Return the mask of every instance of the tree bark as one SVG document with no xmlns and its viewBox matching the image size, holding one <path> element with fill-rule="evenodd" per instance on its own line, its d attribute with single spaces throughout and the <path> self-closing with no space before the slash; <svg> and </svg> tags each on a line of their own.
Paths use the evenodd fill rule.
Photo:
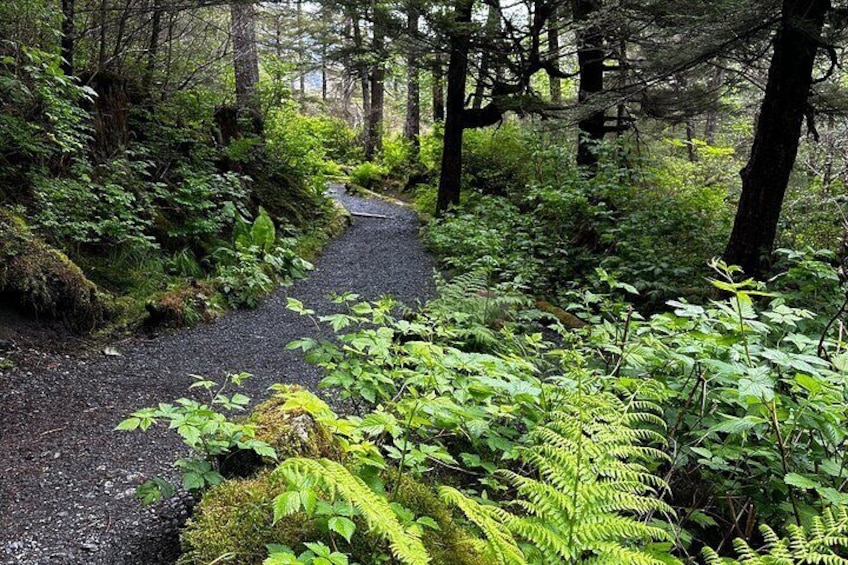
<svg viewBox="0 0 848 565">
<path fill-rule="evenodd" d="M 442 60 L 438 56 L 433 63 L 432 74 L 432 95 L 433 117 L 434 124 L 444 122 L 445 116 L 444 78 Z"/>
<path fill-rule="evenodd" d="M 419 145 L 420 125 L 420 70 L 418 66 L 417 38 L 419 26 L 420 11 L 414 0 L 411 0 L 408 9 L 407 31 L 411 42 L 407 55 L 407 78 L 406 117 L 404 131 L 404 136 L 417 151 Z"/>
<path fill-rule="evenodd" d="M 156 60 L 158 56 L 159 48 L 159 38 L 161 31 L 161 17 L 162 13 L 161 4 L 161 0 L 153 0 L 153 11 L 151 19 L 151 32 L 146 56 L 147 56 L 145 68 L 145 88 L 150 92 L 152 85 L 155 70 Z"/>
<path fill-rule="evenodd" d="M 367 123 L 367 133 L 365 154 L 366 160 L 373 160 L 382 148 L 382 136 L 384 113 L 385 79 L 385 64 L 382 56 L 385 45 L 385 15 L 382 7 L 375 1 L 373 7 L 373 17 L 372 54 L 378 58 L 377 62 L 372 66 L 369 78 L 371 99 Z"/>
<path fill-rule="evenodd" d="M 233 1 L 231 5 L 231 27 L 233 42 L 233 50 L 235 77 L 236 103 L 239 110 L 252 110 L 258 117 L 259 105 L 256 93 L 256 85 L 259 79 L 258 57 L 256 45 L 255 22 L 255 14 L 254 5 L 248 1 Z"/>
<path fill-rule="evenodd" d="M 604 38 L 602 30 L 593 20 L 601 9 L 601 0 L 572 0 L 574 17 L 578 29 L 576 34 L 578 51 L 579 81 L 578 102 L 583 107 L 578 125 L 579 134 L 577 156 L 577 164 L 591 176 L 596 173 L 598 162 L 596 147 L 606 133 L 604 109 L 591 109 L 593 99 L 603 92 L 604 84 L 603 80 L 605 55 L 604 50 Z"/>
<path fill-rule="evenodd" d="M 446 112 L 444 132 L 444 141 L 440 180 L 437 197 L 437 215 L 447 210 L 449 206 L 458 204 L 460 200 L 463 130 L 464 132 L 465 93 L 468 68 L 468 57 L 470 46 L 467 27 L 472 18 L 473 0 L 457 0 L 455 10 L 456 27 L 452 30 L 450 40 L 450 57 L 448 70 Z"/>
<path fill-rule="evenodd" d="M 559 69 L 558 61 L 560 48 L 560 38 L 559 27 L 560 23 L 559 16 L 559 10 L 554 6 L 549 22 L 548 29 L 548 57 L 556 69 Z M 562 104 L 562 79 L 554 76 L 549 76 L 550 86 L 550 95 L 552 104 L 558 106 Z"/>
<path fill-rule="evenodd" d="M 75 19 L 75 0 L 62 0 L 62 20 L 61 29 L 62 33 L 60 49 L 61 49 L 62 64 L 62 68 L 65 74 L 69 76 L 74 74 Z"/>
<path fill-rule="evenodd" d="M 748 276 L 758 276 L 763 272 L 776 237 L 778 221 L 790 174 L 796 158 L 803 119 L 808 105 L 808 97 L 812 81 L 812 72 L 826 14 L 830 8 L 830 0 L 784 0 L 780 27 L 774 40 L 774 50 L 754 141 L 748 163 L 741 172 L 742 192 L 731 236 L 723 257 L 727 263 L 741 266 Z"/>
</svg>

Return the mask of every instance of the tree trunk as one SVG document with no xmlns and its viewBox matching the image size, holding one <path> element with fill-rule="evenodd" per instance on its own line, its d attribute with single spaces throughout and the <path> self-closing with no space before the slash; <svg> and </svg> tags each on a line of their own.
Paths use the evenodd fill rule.
<svg viewBox="0 0 848 565">
<path fill-rule="evenodd" d="M 70 76 L 74 74 L 75 19 L 75 0 L 62 0 L 62 20 L 61 29 L 62 33 L 61 42 L 61 46 L 62 68 L 66 75 Z"/>
<path fill-rule="evenodd" d="M 161 16 L 162 12 L 161 5 L 161 0 L 153 0 L 153 11 L 151 19 L 151 32 L 148 46 L 145 70 L 145 87 L 150 93 L 154 76 L 156 61 L 159 49 L 159 38 L 161 31 Z"/>
<path fill-rule="evenodd" d="M 297 63 L 299 75 L 299 92 L 301 100 L 305 97 L 305 83 L 306 67 L 304 43 L 303 16 L 303 4 L 302 0 L 296 0 L 296 25 L 297 39 L 296 43 L 297 47 Z"/>
<path fill-rule="evenodd" d="M 411 0 L 408 10 L 407 30 L 411 43 L 407 55 L 407 78 L 406 117 L 404 131 L 404 136 L 413 146 L 417 151 L 419 145 L 420 123 L 420 71 L 418 65 L 417 38 L 420 15 L 420 11 L 414 0 Z"/>
<path fill-rule="evenodd" d="M 367 123 L 367 132 L 365 156 L 367 160 L 373 160 L 382 148 L 382 134 L 384 113 L 385 77 L 385 64 L 383 58 L 385 35 L 384 9 L 375 2 L 373 6 L 373 19 L 372 54 L 379 60 L 372 66 L 369 79 L 371 100 Z"/>
<path fill-rule="evenodd" d="M 98 70 L 103 70 L 106 65 L 106 37 L 107 7 L 107 0 L 101 0 L 99 8 L 99 39 L 98 62 Z"/>
<path fill-rule="evenodd" d="M 748 276 L 757 276 L 763 272 L 775 240 L 780 213 L 788 182 L 797 154 L 801 129 L 812 79 L 812 73 L 825 16 L 830 7 L 830 0 L 784 0 L 780 28 L 774 40 L 774 51 L 770 67 L 766 89 L 749 161 L 741 172 L 742 193 L 733 228 L 724 256 L 726 263 L 740 265 Z"/>
<path fill-rule="evenodd" d="M 258 117 L 259 104 L 256 93 L 256 85 L 259 79 L 258 55 L 256 45 L 254 5 L 248 1 L 231 2 L 232 31 L 236 97 L 237 107 L 241 110 L 250 110 Z"/>
<path fill-rule="evenodd" d="M 549 22 L 548 29 L 548 57 L 553 63 L 555 68 L 559 69 L 558 63 L 560 47 L 560 38 L 559 27 L 560 23 L 559 16 L 559 10 L 554 6 Z M 550 76 L 550 95 L 552 104 L 558 106 L 562 104 L 562 80 L 558 77 Z"/>
<path fill-rule="evenodd" d="M 444 76 L 441 57 L 437 57 L 433 64 L 432 77 L 432 95 L 433 117 L 434 123 L 439 123 L 445 120 Z"/>
<path fill-rule="evenodd" d="M 464 126 L 465 94 L 468 67 L 469 39 L 466 27 L 471 21 L 472 16 L 473 0 L 457 0 L 455 11 L 455 20 L 457 27 L 452 31 L 450 41 L 450 56 L 447 81 L 447 94 L 443 149 L 440 180 L 437 197 L 437 214 L 444 212 L 449 206 L 458 204 L 460 200 L 462 157 L 462 146 Z"/>
<path fill-rule="evenodd" d="M 579 134 L 577 156 L 578 167 L 583 167 L 589 175 L 594 175 L 597 169 L 598 160 L 596 146 L 603 139 L 606 132 L 604 109 L 592 109 L 593 99 L 603 92 L 603 80 L 605 56 L 604 49 L 604 36 L 599 26 L 592 20 L 600 10 L 601 6 L 600 0 L 573 0 L 574 19 L 578 27 L 576 35 L 578 52 L 579 78 L 578 102 L 583 107 L 578 125 Z"/>
</svg>

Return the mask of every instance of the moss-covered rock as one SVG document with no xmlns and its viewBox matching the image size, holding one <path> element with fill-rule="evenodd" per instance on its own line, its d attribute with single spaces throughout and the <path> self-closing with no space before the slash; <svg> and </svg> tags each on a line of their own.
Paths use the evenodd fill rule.
<svg viewBox="0 0 848 565">
<path fill-rule="evenodd" d="M 171 327 L 176 328 L 193 326 L 201 322 L 210 322 L 216 318 L 221 311 L 213 305 L 212 298 L 215 293 L 211 286 L 203 282 L 193 281 L 190 286 L 182 286 L 159 293 L 146 303 L 146 308 L 148 315 L 145 325 L 149 327 Z"/>
<path fill-rule="evenodd" d="M 230 556 L 225 562 L 243 565 L 260 565 L 267 555 L 267 544 L 283 544 L 298 552 L 304 550 L 304 542 L 321 541 L 351 555 L 353 561 L 362 564 L 375 563 L 378 555 L 390 556 L 391 552 L 386 542 L 374 532 L 369 532 L 361 518 L 356 518 L 357 529 L 350 545 L 337 537 L 331 544 L 325 528 L 319 527 L 318 520 L 301 513 L 290 515 L 274 523 L 272 503 L 275 497 L 286 490 L 285 484 L 266 470 L 254 478 L 227 481 L 211 489 L 196 508 L 194 517 L 190 519 L 182 535 L 184 553 L 177 565 L 205 565 L 224 555 Z M 395 493 L 394 501 L 412 511 L 416 518 L 428 516 L 438 524 L 439 530 L 425 528 L 422 540 L 434 565 L 487 565 L 478 543 L 453 517 L 451 511 L 438 498 L 429 486 L 404 477 Z M 391 559 L 380 563 L 399 563 Z"/>
<path fill-rule="evenodd" d="M 104 318 L 107 308 L 108 297 L 97 288 L 67 256 L 43 242 L 30 231 L 23 219 L 4 209 L 0 209 L 0 293 L 13 299 L 26 311 L 37 316 L 45 316 L 62 320 L 71 328 L 77 331 L 90 331 Z"/>
<path fill-rule="evenodd" d="M 314 520 L 302 513 L 291 515 L 275 524 L 273 518 L 272 500 L 285 488 L 266 471 L 255 478 L 226 481 L 209 490 L 195 509 L 194 515 L 188 522 L 180 538 L 184 552 L 177 565 L 206 565 L 225 555 L 231 556 L 223 562 L 243 565 L 259 565 L 267 556 L 266 544 L 275 543 L 294 547 L 321 538 Z"/>
<path fill-rule="evenodd" d="M 306 390 L 297 385 L 288 385 L 270 399 L 257 406 L 245 422 L 255 428 L 255 438 L 272 446 L 281 460 L 293 457 L 327 458 L 339 461 L 341 457 L 341 451 L 338 442 L 327 428 L 316 421 L 312 415 L 302 409 L 285 406 L 291 394 Z M 264 467 L 275 463 L 270 459 L 263 459 L 251 450 L 242 450 L 225 455 L 219 462 L 221 473 L 226 477 L 249 477 Z"/>
</svg>

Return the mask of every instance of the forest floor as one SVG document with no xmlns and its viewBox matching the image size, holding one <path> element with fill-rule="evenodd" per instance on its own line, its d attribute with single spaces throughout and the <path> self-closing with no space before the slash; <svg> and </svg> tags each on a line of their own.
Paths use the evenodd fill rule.
<svg viewBox="0 0 848 565">
<path fill-rule="evenodd" d="M 408 304 L 431 297 L 434 264 L 417 239 L 418 221 L 413 212 L 388 203 L 349 196 L 334 188 L 334 194 L 351 212 L 384 215 L 389 219 L 358 217 L 342 236 L 328 245 L 310 277 L 272 295 L 255 310 L 235 312 L 211 325 L 170 333 L 154 339 L 135 338 L 112 345 L 121 356 L 105 356 L 102 348 L 80 352 L 80 343 L 64 343 L 62 333 L 28 323 L 13 331 L 19 321 L 9 315 L 0 316 L 0 563 L 25 564 L 157 565 L 174 563 L 178 550 L 178 527 L 184 522 L 190 506 L 187 497 L 178 497 L 143 509 L 132 494 L 139 482 L 157 475 L 174 478 L 172 463 L 185 452 L 175 433 L 157 429 L 144 434 L 112 431 L 119 422 L 137 409 L 185 396 L 193 373 L 217 379 L 229 372 L 251 372 L 243 392 L 255 399 L 267 397 L 266 387 L 277 382 L 299 383 L 314 390 L 320 377 L 318 370 L 305 363 L 299 353 L 283 349 L 288 341 L 321 333 L 310 320 L 285 309 L 287 296 L 295 297 L 321 315 L 339 309 L 326 298 L 329 293 L 354 292 L 369 300 L 388 293 Z"/>
</svg>

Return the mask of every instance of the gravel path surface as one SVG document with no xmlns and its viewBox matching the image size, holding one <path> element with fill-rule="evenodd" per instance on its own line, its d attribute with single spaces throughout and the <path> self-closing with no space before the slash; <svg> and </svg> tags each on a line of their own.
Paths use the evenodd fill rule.
<svg viewBox="0 0 848 565">
<path fill-rule="evenodd" d="M 417 242 L 417 220 L 412 212 L 384 202 L 347 196 L 334 189 L 335 195 L 351 211 L 391 216 L 391 220 L 356 217 L 353 226 L 328 246 L 310 277 L 269 297 L 257 310 L 232 313 L 212 325 L 170 334 L 150 341 L 138 339 L 116 345 L 122 357 L 92 356 L 81 358 L 35 351 L 26 351 L 27 364 L 9 369 L 0 368 L 0 563 L 51 564 L 136 565 L 173 563 L 178 551 L 177 529 L 188 513 L 187 500 L 178 498 L 142 510 L 133 496 L 133 487 L 146 478 L 173 473 L 171 464 L 183 451 L 179 442 L 162 429 L 145 434 L 112 432 L 115 425 L 132 411 L 185 395 L 192 372 L 215 378 L 228 372 L 247 371 L 255 375 L 247 383 L 246 394 L 258 399 L 269 385 L 276 382 L 295 382 L 314 388 L 320 374 L 295 353 L 283 350 L 287 341 L 318 333 L 310 321 L 285 310 L 286 296 L 294 296 L 321 314 L 335 311 L 325 296 L 331 292 L 353 291 L 368 299 L 390 293 L 408 304 L 432 295 L 433 262 Z M 14 346 L 0 339 L 0 349 Z"/>
</svg>

